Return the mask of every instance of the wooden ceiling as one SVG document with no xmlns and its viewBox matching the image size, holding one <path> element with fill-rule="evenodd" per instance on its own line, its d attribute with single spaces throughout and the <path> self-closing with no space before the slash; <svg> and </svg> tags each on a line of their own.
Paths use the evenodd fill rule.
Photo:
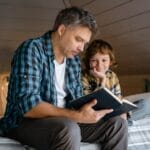
<svg viewBox="0 0 150 150">
<path fill-rule="evenodd" d="M 74 5 L 82 7 L 92 12 L 96 17 L 99 26 L 99 30 L 97 34 L 96 33 L 96 38 L 101 38 L 107 41 L 112 45 L 115 50 L 116 56 L 119 66 L 116 70 L 120 75 L 129 75 L 134 74 L 138 75 L 143 74 L 150 74 L 150 0 L 81 0 L 40 0 L 0 0 L 0 65 L 0 72 L 8 71 L 10 68 L 10 61 L 14 51 L 21 42 L 25 40 L 42 34 L 51 28 L 58 11 L 68 6 Z"/>
</svg>

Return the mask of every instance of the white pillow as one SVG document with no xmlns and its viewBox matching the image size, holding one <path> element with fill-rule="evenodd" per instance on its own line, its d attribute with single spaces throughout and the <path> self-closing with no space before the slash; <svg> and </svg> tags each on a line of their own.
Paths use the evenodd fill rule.
<svg viewBox="0 0 150 150">
<path fill-rule="evenodd" d="M 150 99 L 142 99 L 138 100 L 134 102 L 138 107 L 138 108 L 131 111 L 131 120 L 138 120 L 150 115 Z"/>
<path fill-rule="evenodd" d="M 142 93 L 131 95 L 124 97 L 126 99 L 132 102 L 134 102 L 141 99 L 150 99 L 150 92 L 145 92 L 147 93 Z"/>
<path fill-rule="evenodd" d="M 150 92 L 146 92 L 148 93 L 143 93 L 132 95 L 126 96 L 125 99 L 127 99 L 132 102 L 136 104 L 138 107 L 138 108 L 133 110 L 129 113 L 131 113 L 131 118 L 129 118 L 129 121 L 142 119 L 143 118 L 149 115 L 150 115 Z"/>
</svg>

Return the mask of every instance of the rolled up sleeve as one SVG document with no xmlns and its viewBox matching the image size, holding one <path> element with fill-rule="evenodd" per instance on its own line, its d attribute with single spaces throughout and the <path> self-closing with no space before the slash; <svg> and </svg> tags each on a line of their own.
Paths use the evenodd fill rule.
<svg viewBox="0 0 150 150">
<path fill-rule="evenodd" d="M 41 63 L 40 53 L 35 43 L 25 43 L 24 45 L 17 50 L 13 60 L 12 67 L 13 69 L 12 74 L 10 80 L 10 90 L 9 96 L 11 100 L 16 106 L 17 104 L 19 109 L 19 113 L 22 113 L 22 115 L 27 112 L 32 108 L 42 101 L 41 98 L 40 93 L 41 73 Z"/>
</svg>

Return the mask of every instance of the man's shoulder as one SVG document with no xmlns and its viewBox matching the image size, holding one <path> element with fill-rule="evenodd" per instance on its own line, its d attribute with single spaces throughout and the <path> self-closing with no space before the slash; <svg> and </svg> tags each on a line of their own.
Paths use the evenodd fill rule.
<svg viewBox="0 0 150 150">
<path fill-rule="evenodd" d="M 25 46 L 39 46 L 45 43 L 46 40 L 48 40 L 48 36 L 47 38 L 48 33 L 45 33 L 44 35 L 33 38 L 31 38 L 25 41 L 20 45 Z"/>
<path fill-rule="evenodd" d="M 20 51 L 20 49 L 23 53 L 23 51 L 26 52 L 31 52 L 29 53 L 36 51 L 36 52 L 39 51 L 40 51 L 40 52 L 45 50 L 50 44 L 50 43 L 49 41 L 49 45 L 47 41 L 49 40 L 50 42 L 49 35 L 48 33 L 50 32 L 46 32 L 44 35 L 33 38 L 31 38 L 21 43 L 19 47 L 18 47 L 16 51 Z"/>
</svg>

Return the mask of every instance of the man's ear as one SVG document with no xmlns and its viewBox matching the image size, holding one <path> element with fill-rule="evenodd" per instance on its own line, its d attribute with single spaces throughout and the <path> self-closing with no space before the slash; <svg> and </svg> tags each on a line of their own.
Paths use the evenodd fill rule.
<svg viewBox="0 0 150 150">
<path fill-rule="evenodd" d="M 64 33 L 66 29 L 65 25 L 61 24 L 58 28 L 58 33 L 60 38 Z"/>
</svg>

